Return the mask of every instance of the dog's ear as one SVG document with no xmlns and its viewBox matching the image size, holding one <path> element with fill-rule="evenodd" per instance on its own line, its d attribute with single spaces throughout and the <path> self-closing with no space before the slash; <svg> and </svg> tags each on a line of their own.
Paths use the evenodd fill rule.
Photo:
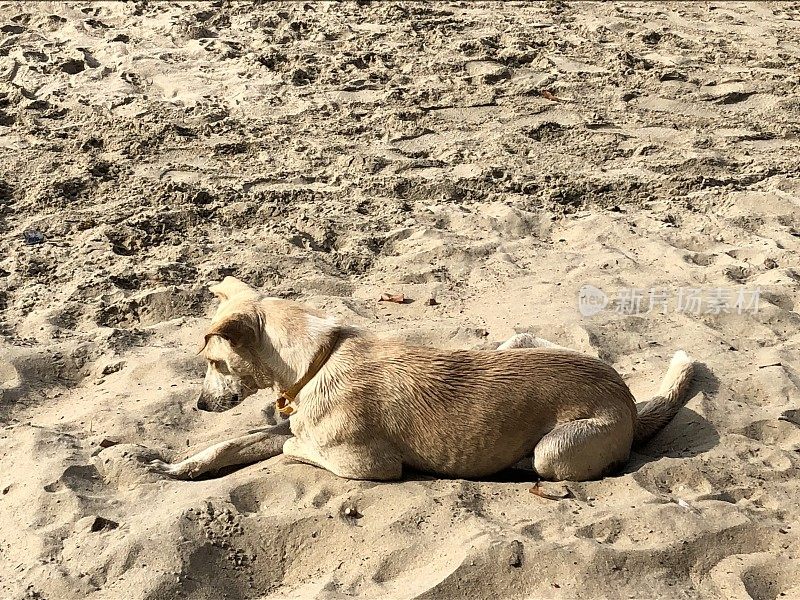
<svg viewBox="0 0 800 600">
<path fill-rule="evenodd" d="M 226 317 L 222 320 L 212 325 L 205 335 L 205 342 L 203 348 L 207 345 L 212 336 L 217 335 L 227 340 L 233 348 L 250 347 L 254 346 L 258 338 L 257 324 L 252 316 L 242 313 L 237 313 Z"/>
<path fill-rule="evenodd" d="M 256 294 L 255 290 L 245 283 L 231 276 L 226 276 L 222 282 L 209 287 L 209 289 L 222 303 L 234 296 L 245 293 L 252 294 Z"/>
</svg>

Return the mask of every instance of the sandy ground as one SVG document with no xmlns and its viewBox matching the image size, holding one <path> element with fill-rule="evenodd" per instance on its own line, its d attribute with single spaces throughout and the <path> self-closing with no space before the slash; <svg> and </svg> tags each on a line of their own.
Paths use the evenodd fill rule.
<svg viewBox="0 0 800 600">
<path fill-rule="evenodd" d="M 800 3 L 777 3 L 329 3 L 2 3 L 0 13 L 0 594 L 4 598 L 532 598 L 800 598 L 800 428 L 800 173 Z M 492 348 L 516 331 L 528 331 L 606 359 L 622 373 L 640 400 L 654 392 L 674 350 L 684 348 L 704 363 L 687 408 L 616 477 L 568 486 L 573 496 L 557 502 L 532 495 L 530 477 L 501 476 L 492 481 L 441 480 L 413 474 L 393 485 L 348 481 L 281 457 L 200 482 L 162 480 L 141 467 L 146 457 L 178 458 L 263 423 L 273 394 L 262 391 L 228 414 L 201 413 L 194 408 L 204 367 L 195 355 L 214 303 L 206 284 L 230 273 L 274 295 L 299 299 L 380 332 L 442 347 Z M 606 292 L 611 303 L 597 315 L 582 317 L 576 297 L 587 282 Z M 680 288 L 701 290 L 701 311 L 678 310 Z M 710 297 L 758 290 L 760 303 L 713 303 Z M 415 302 L 399 305 L 376 302 L 381 292 L 401 292 Z M 644 290 L 640 312 L 624 309 L 629 288 Z M 649 309 L 649 289 L 663 290 L 669 302 Z"/>
</svg>

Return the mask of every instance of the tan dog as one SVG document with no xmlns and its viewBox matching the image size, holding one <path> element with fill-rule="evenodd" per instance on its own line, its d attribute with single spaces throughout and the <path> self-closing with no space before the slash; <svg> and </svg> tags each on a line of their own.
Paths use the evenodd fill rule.
<svg viewBox="0 0 800 600">
<path fill-rule="evenodd" d="M 501 471 L 530 456 L 539 477 L 555 480 L 586 480 L 600 477 L 627 462 L 632 444 L 645 442 L 674 416 L 683 403 L 692 377 L 693 363 L 683 351 L 676 353 L 658 394 L 638 414 L 631 393 L 615 369 L 603 362 L 525 334 L 517 335 L 495 351 L 447 351 L 378 339 L 357 328 L 343 325 L 299 303 L 263 296 L 242 282 L 230 277 L 210 289 L 221 300 L 202 351 L 209 365 L 198 407 L 219 412 L 233 407 L 256 390 L 276 386 L 286 391 L 277 404 L 290 414 L 290 432 L 285 424 L 226 441 L 174 465 L 155 460 L 151 468 L 178 478 L 191 478 L 226 466 L 263 460 L 283 452 L 287 457 L 324 468 L 344 478 L 387 480 L 400 478 L 403 466 L 451 477 L 482 477 Z"/>
</svg>

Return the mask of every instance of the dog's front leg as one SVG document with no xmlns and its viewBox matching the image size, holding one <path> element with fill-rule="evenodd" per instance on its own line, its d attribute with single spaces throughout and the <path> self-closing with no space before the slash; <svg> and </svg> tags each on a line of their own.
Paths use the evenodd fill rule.
<svg viewBox="0 0 800 600">
<path fill-rule="evenodd" d="M 204 450 L 180 462 L 171 464 L 158 460 L 151 461 L 148 466 L 155 471 L 179 479 L 193 479 L 205 473 L 214 472 L 228 466 L 247 464 L 264 460 L 281 454 L 284 444 L 291 436 L 286 430 L 288 426 L 280 425 L 255 432 L 219 443 Z"/>
</svg>

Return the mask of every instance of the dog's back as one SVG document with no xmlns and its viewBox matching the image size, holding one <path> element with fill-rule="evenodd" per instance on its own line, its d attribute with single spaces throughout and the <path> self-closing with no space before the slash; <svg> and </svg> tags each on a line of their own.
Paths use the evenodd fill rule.
<svg viewBox="0 0 800 600">
<path fill-rule="evenodd" d="M 454 476 L 481 476 L 512 465 L 531 453 L 538 441 L 558 424 L 590 417 L 617 426 L 630 447 L 636 415 L 633 397 L 625 384 L 613 368 L 598 360 L 572 351 L 540 348 L 493 351 L 449 351 L 392 343 L 360 340 L 359 359 L 350 363 L 358 370 L 349 374 L 347 379 L 360 382 L 348 403 L 368 402 L 372 408 L 364 416 L 403 453 L 403 462 L 413 467 Z"/>
</svg>

